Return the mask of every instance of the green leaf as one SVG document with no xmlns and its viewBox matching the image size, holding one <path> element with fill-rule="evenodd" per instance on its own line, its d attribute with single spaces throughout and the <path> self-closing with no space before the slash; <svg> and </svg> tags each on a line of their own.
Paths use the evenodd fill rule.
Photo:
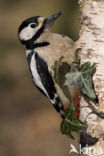
<svg viewBox="0 0 104 156">
<path fill-rule="evenodd" d="M 92 78 L 93 76 L 96 71 L 96 64 L 94 63 L 91 67 L 91 63 L 89 62 L 85 62 L 87 63 L 82 64 L 80 68 L 80 70 L 82 73 L 85 72 L 89 73 Z"/>
<path fill-rule="evenodd" d="M 67 73 L 65 77 L 66 77 L 65 84 L 63 85 L 74 86 L 75 86 L 80 89 L 81 93 L 86 96 L 90 99 L 94 100 L 95 98 L 96 100 L 96 96 L 93 85 L 92 77 L 94 74 L 96 70 L 96 66 L 94 63 L 91 67 L 91 63 L 89 62 L 86 63 L 81 66 L 79 71 L 74 71 L 74 70 L 68 73 Z"/>
<path fill-rule="evenodd" d="M 59 72 L 60 64 L 62 60 L 64 57 L 62 55 L 59 60 L 54 62 L 54 66 L 53 64 L 52 68 L 54 71 L 54 79 L 57 84 L 59 84 Z"/>
<path fill-rule="evenodd" d="M 75 117 L 74 112 L 75 114 L 75 108 L 73 102 L 71 102 L 67 110 L 65 110 L 65 114 L 64 115 L 65 117 L 62 122 L 60 127 L 62 134 L 66 134 L 69 138 L 74 139 L 73 135 L 72 134 L 73 131 L 77 131 L 85 129 L 88 127 L 87 124 L 84 123 Z"/>
<path fill-rule="evenodd" d="M 82 64 L 80 68 L 80 71 L 84 72 L 85 71 L 89 69 L 91 65 L 91 63 L 89 62 L 85 62 L 87 63 Z"/>
</svg>

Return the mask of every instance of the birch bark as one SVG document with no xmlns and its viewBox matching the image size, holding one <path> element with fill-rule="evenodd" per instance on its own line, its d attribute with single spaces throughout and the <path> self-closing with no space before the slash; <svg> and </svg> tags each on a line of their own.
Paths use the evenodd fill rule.
<svg viewBox="0 0 104 156">
<path fill-rule="evenodd" d="M 89 61 L 93 64 L 94 63 L 96 63 L 97 67 L 97 70 L 93 78 L 93 79 L 95 90 L 99 100 L 99 105 L 98 109 L 102 111 L 104 110 L 104 0 L 79 0 L 79 4 L 81 12 L 81 17 L 80 19 L 82 27 L 80 31 L 79 39 L 77 42 L 77 48 L 81 50 L 80 51 L 81 64 L 85 62 Z M 104 156 L 104 150 L 103 152 L 104 142 L 104 120 L 100 118 L 94 114 L 91 114 L 87 119 L 87 121 L 89 126 L 87 130 L 88 134 L 89 134 L 93 137 L 95 137 L 99 138 L 99 141 L 94 145 L 92 147 L 96 148 L 90 151 L 91 147 L 90 147 L 88 155 L 91 156 L 93 155 Z M 91 109 L 86 107 L 80 109 L 80 119 L 84 121 L 84 120 L 89 112 L 91 112 Z M 80 106 L 86 106 L 88 105 L 82 97 Z"/>
</svg>

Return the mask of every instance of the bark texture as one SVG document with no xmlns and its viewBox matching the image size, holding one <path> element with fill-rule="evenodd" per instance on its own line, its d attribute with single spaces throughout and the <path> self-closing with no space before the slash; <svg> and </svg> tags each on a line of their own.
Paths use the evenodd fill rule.
<svg viewBox="0 0 104 156">
<path fill-rule="evenodd" d="M 99 110 L 104 111 L 104 0 L 79 0 L 79 4 L 81 12 L 81 16 L 80 20 L 82 25 L 80 32 L 79 40 L 77 42 L 77 48 L 81 50 L 80 51 L 81 64 L 85 62 L 89 61 L 93 64 L 94 63 L 96 63 L 97 66 L 97 70 L 93 78 L 93 79 L 95 90 L 99 100 L 99 106 L 96 108 Z M 103 153 L 100 152 L 100 150 L 103 150 L 104 144 L 104 120 L 98 117 L 97 115 L 93 114 L 87 118 L 87 121 L 89 126 L 87 130 L 88 134 L 92 135 L 91 136 L 99 138 L 99 141 L 92 147 L 95 147 L 97 151 L 96 152 L 97 155 L 102 156 L 104 156 L 104 152 L 102 151 Z M 84 121 L 84 120 L 89 112 L 91 112 L 91 109 L 89 108 L 81 108 L 80 119 Z M 81 106 L 86 106 L 88 105 L 82 97 L 81 102 Z M 89 152 L 89 154 L 87 154 L 91 156 L 96 154 L 95 153 L 93 155 L 93 152 Z M 97 153 L 99 149 L 99 154 L 97 154 Z"/>
</svg>

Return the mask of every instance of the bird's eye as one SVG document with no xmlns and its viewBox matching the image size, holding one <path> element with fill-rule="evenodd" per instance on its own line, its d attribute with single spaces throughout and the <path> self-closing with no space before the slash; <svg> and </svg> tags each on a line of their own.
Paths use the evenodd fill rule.
<svg viewBox="0 0 104 156">
<path fill-rule="evenodd" d="M 38 25 L 34 23 L 34 24 L 29 25 L 32 27 L 30 28 L 34 28 Z"/>
</svg>

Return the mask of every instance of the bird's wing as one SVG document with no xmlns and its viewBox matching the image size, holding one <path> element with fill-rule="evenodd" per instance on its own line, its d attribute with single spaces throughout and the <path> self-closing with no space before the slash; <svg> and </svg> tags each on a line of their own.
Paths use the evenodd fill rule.
<svg viewBox="0 0 104 156">
<path fill-rule="evenodd" d="M 58 95 L 57 96 L 55 85 L 50 72 L 49 71 L 47 64 L 37 53 L 34 53 L 31 58 L 30 67 L 31 72 L 33 77 L 33 81 L 35 84 L 42 92 L 43 93 L 47 96 L 57 111 L 57 113 L 58 111 L 63 118 L 64 109 L 61 101 Z"/>
</svg>

